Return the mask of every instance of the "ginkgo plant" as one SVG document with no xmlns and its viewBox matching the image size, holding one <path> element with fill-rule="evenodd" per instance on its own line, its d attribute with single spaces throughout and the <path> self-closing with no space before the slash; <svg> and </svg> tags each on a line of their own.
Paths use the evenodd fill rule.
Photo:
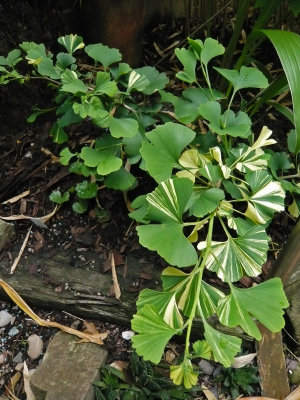
<svg viewBox="0 0 300 400">
<path fill-rule="evenodd" d="M 284 310 L 288 305 L 280 279 L 275 278 L 244 290 L 238 282 L 244 276 L 254 277 L 259 275 L 266 260 L 270 240 L 267 229 L 275 214 L 284 210 L 286 190 L 292 198 L 300 193 L 300 188 L 283 176 L 285 172 L 297 168 L 286 153 L 274 153 L 269 147 L 275 144 L 271 130 L 264 125 L 259 133 L 252 131 L 252 122 L 246 108 L 248 90 L 265 90 L 269 84 L 267 78 L 257 68 L 242 66 L 238 71 L 211 66 L 217 57 L 224 53 L 224 47 L 214 39 L 208 37 L 205 41 L 188 39 L 189 48 L 176 48 L 175 53 L 183 68 L 176 75 L 185 88 L 180 97 L 163 90 L 168 81 L 166 75 L 149 66 L 134 70 L 122 62 L 119 51 L 100 44 L 85 46 L 80 36 L 68 35 L 58 39 L 66 51 L 53 57 L 44 46 L 28 42 L 21 44 L 26 60 L 34 68 L 30 75 L 22 75 L 15 68 L 22 58 L 21 51 L 17 49 L 0 59 L 0 83 L 5 84 L 13 80 L 44 79 L 57 90 L 55 113 L 57 118 L 51 130 L 52 138 L 61 145 L 68 140 L 67 126 L 89 120 L 99 129 L 99 137 L 75 151 L 66 146 L 60 153 L 61 164 L 70 166 L 70 171 L 86 177 L 75 189 L 80 200 L 72 206 L 76 212 L 85 212 L 87 199 L 96 197 L 99 185 L 125 191 L 135 186 L 136 179 L 130 172 L 130 164 L 137 163 L 156 181 L 157 187 L 153 192 L 140 196 L 133 201 L 130 216 L 139 223 L 137 231 L 141 245 L 159 254 L 169 265 L 162 273 L 162 292 L 146 289 L 141 292 L 137 304 L 137 312 L 132 319 L 132 329 L 138 333 L 131 340 L 138 354 L 155 363 L 160 361 L 167 343 L 173 336 L 185 333 L 185 350 L 181 363 L 171 366 L 171 377 L 175 383 L 190 388 L 197 382 L 198 372 L 192 360 L 198 357 L 216 360 L 228 368 L 241 347 L 241 338 L 216 330 L 210 319 L 217 317 L 225 327 L 240 327 L 249 335 L 259 340 L 261 335 L 257 325 L 258 321 L 275 333 L 284 327 Z M 195 320 L 200 318 L 203 324 L 204 338 L 191 344 L 191 333 Z M 298 119 L 294 117 L 296 129 L 289 134 L 289 147 L 297 156 L 299 149 Z M 74 58 L 74 53 L 82 49 L 95 65 L 87 70 Z M 222 76 L 233 89 L 226 95 L 215 88 L 216 76 Z M 69 199 L 69 194 L 56 191 L 50 196 L 54 202 L 61 203 Z M 207 271 L 223 281 L 223 286 L 218 289 L 208 277 Z M 172 104 L 175 113 L 161 114 L 163 103 Z M 295 198 L 288 209 L 295 217 L 299 211 Z M 37 116 L 47 110 L 36 110 L 28 119 L 33 122 Z M 147 102 L 148 97 L 155 93 L 155 100 Z M 297 171 L 288 177 L 299 176 Z"/>
<path fill-rule="evenodd" d="M 58 37 L 58 42 L 64 50 L 55 56 L 45 48 L 45 45 L 32 42 L 22 42 L 19 49 L 12 50 L 6 57 L 0 55 L 0 84 L 7 84 L 12 81 L 16 80 L 22 83 L 35 79 L 45 80 L 55 91 L 55 106 L 45 109 L 36 108 L 27 121 L 33 123 L 39 115 L 49 112 L 55 112 L 56 118 L 49 132 L 55 143 L 63 144 L 69 141 L 69 127 L 91 121 L 97 129 L 98 137 L 83 144 L 77 143 L 75 151 L 69 146 L 63 148 L 60 153 L 60 163 L 69 166 L 71 172 L 83 176 L 84 180 L 74 188 L 79 200 L 73 204 L 74 211 L 81 213 L 87 211 L 87 200 L 97 197 L 98 186 L 103 185 L 109 188 L 124 191 L 136 186 L 136 178 L 130 171 L 130 165 L 140 162 L 141 156 L 139 150 L 147 128 L 160 121 L 160 110 L 163 105 L 150 101 L 152 94 L 165 87 L 168 79 L 165 73 L 160 73 L 156 68 L 148 66 L 133 69 L 127 64 L 121 62 L 122 56 L 118 49 L 114 49 L 99 43 L 85 46 L 83 38 L 75 34 Z M 69 194 L 55 191 L 50 198 L 58 204 L 69 200 Z M 20 73 L 17 68 L 22 60 L 31 68 L 26 74 Z M 87 60 L 85 65 L 82 58 Z"/>
<path fill-rule="evenodd" d="M 267 147 L 275 144 L 271 130 L 264 125 L 257 136 L 251 131 L 252 121 L 244 111 L 240 111 L 245 89 L 265 89 L 269 84 L 262 72 L 252 67 L 242 67 L 239 71 L 210 66 L 211 60 L 224 53 L 224 47 L 214 39 L 209 38 L 204 41 L 188 39 L 189 48 L 176 49 L 175 52 L 184 69 L 176 74 L 177 78 L 189 85 L 180 98 L 160 90 L 162 100 L 173 104 L 177 122 L 169 122 L 148 132 L 140 150 L 147 170 L 157 183 L 156 190 L 135 199 L 132 204 L 135 210 L 129 215 L 140 223 L 137 229 L 140 243 L 165 259 L 169 266 L 162 271 L 162 291 L 145 289 L 140 293 L 137 303 L 137 312 L 132 319 L 132 329 L 138 333 L 132 338 L 133 346 L 139 355 L 155 363 L 160 361 L 167 343 L 175 335 L 185 334 L 185 348 L 182 360 L 178 365 L 171 366 L 171 377 L 175 383 L 189 388 L 197 383 L 198 371 L 192 360 L 198 357 L 213 359 L 226 367 L 230 366 L 241 345 L 241 338 L 216 330 L 210 319 L 216 315 L 225 327 L 240 327 L 249 335 L 260 341 L 261 335 L 256 322 L 261 323 L 273 332 L 279 332 L 284 326 L 284 310 L 288 304 L 280 279 L 274 278 L 245 289 L 238 283 L 243 276 L 257 277 L 262 271 L 262 265 L 266 262 L 270 239 L 266 231 L 276 212 L 285 210 L 285 191 L 279 179 L 273 176 L 269 163 L 272 157 Z M 214 74 L 221 74 L 233 87 L 229 99 L 213 87 Z M 203 320 L 204 338 L 191 344 L 191 331 L 196 318 Z M 224 282 L 222 289 L 215 287 L 207 277 L 206 271 L 213 273 Z"/>
</svg>

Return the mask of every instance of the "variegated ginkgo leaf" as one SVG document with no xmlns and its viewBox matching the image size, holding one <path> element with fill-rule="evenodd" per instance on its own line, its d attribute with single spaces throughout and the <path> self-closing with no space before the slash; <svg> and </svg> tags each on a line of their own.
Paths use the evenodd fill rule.
<svg viewBox="0 0 300 400">
<path fill-rule="evenodd" d="M 217 146 L 216 146 L 212 148 L 211 147 L 210 152 L 213 157 L 218 163 L 220 167 L 222 172 L 225 179 L 228 179 L 230 175 L 231 171 L 231 169 L 224 164 L 223 164 L 221 152 L 220 148 Z"/>
<path fill-rule="evenodd" d="M 176 292 L 162 292 L 154 290 L 148 289 L 143 289 L 140 294 L 137 303 L 137 309 L 139 310 L 143 308 L 147 304 L 151 304 L 163 318 L 168 325 L 173 328 L 181 328 L 183 324 L 183 320 L 177 305 L 176 298 Z"/>
<path fill-rule="evenodd" d="M 272 139 L 269 139 L 269 138 L 272 134 L 272 132 L 268 127 L 264 126 L 263 127 L 258 138 L 251 147 L 252 150 L 254 150 L 262 147 L 265 146 L 271 145 L 276 143 L 276 140 Z"/>
<path fill-rule="evenodd" d="M 239 280 L 243 275 L 256 276 L 261 273 L 263 263 L 266 261 L 268 246 L 268 237 L 262 226 L 255 226 L 236 238 L 228 237 L 227 242 L 212 242 L 212 246 L 211 251 L 207 259 L 206 266 L 209 270 L 216 272 L 219 277 L 224 281 L 234 282 Z M 204 250 L 206 247 L 206 242 L 200 242 L 197 246 L 199 250 Z"/>
<path fill-rule="evenodd" d="M 252 151 L 248 153 L 242 157 L 241 161 L 236 164 L 236 169 L 237 169 L 241 172 L 254 171 L 264 169 L 266 169 L 268 164 L 267 160 L 270 156 L 268 154 L 264 153 L 264 151 L 260 149 L 256 149 L 255 151 Z"/>
<path fill-rule="evenodd" d="M 152 192 L 146 196 L 147 201 L 149 205 L 147 214 L 143 217 L 156 223 L 137 227 L 140 243 L 144 246 L 153 251 L 157 251 L 169 264 L 182 267 L 189 266 L 196 263 L 198 258 L 197 253 L 193 246 L 186 237 L 183 232 L 184 225 L 182 221 L 182 215 L 192 193 L 193 188 L 193 184 L 191 180 L 184 178 L 178 178 L 174 179 L 169 179 L 160 183 L 158 187 Z"/>
<path fill-rule="evenodd" d="M 279 181 L 273 181 L 267 171 L 261 170 L 248 172 L 245 176 L 246 180 L 250 187 L 251 187 L 252 193 L 249 197 L 247 195 L 248 207 L 244 215 L 256 223 L 264 224 L 272 218 L 275 212 L 279 212 L 284 210 L 284 205 L 285 193 Z"/>
</svg>

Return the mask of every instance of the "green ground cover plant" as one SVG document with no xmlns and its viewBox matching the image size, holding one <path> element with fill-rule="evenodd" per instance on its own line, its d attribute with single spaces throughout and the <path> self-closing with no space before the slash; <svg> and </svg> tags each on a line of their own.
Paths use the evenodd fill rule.
<svg viewBox="0 0 300 400">
<path fill-rule="evenodd" d="M 132 203 L 130 217 L 138 223 L 137 232 L 141 245 L 159 254 L 170 265 L 162 271 L 162 291 L 144 289 L 140 294 L 137 303 L 137 311 L 132 320 L 132 327 L 136 334 L 132 339 L 133 347 L 140 356 L 156 364 L 160 362 L 166 345 L 173 336 L 185 334 L 185 350 L 178 364 L 171 366 L 170 375 L 174 383 L 189 389 L 196 385 L 199 373 L 195 363 L 196 358 L 212 359 L 229 368 L 241 346 L 241 338 L 217 330 L 209 323 L 215 315 L 225 327 L 241 327 L 248 335 L 260 341 L 261 335 L 257 325 L 258 321 L 275 333 L 284 327 L 284 310 L 288 305 L 279 277 L 245 289 L 241 288 L 238 281 L 245 276 L 255 277 L 261 274 L 263 265 L 267 260 L 270 238 L 267 230 L 276 213 L 288 210 L 293 217 L 299 217 L 299 172 L 298 161 L 300 129 L 297 111 L 299 100 L 299 58 L 291 53 L 299 54 L 299 36 L 288 32 L 266 31 L 279 53 L 286 73 L 294 104 L 294 112 L 289 110 L 295 128 L 289 132 L 287 152 L 276 152 L 269 147 L 277 143 L 267 125 L 255 132 L 252 128 L 256 101 L 248 105 L 248 91 L 255 92 L 259 103 L 270 86 L 266 76 L 256 67 L 243 66 L 239 69 L 222 68 L 218 61 L 226 49 L 215 39 L 188 39 L 188 47 L 175 49 L 175 53 L 182 67 L 176 74 L 177 79 L 183 82 L 185 88 L 179 96 L 165 89 L 168 82 L 166 75 L 151 67 L 132 69 L 121 61 L 120 53 L 101 44 L 85 46 L 82 39 L 76 35 L 68 35 L 58 39 L 65 50 L 54 57 L 41 44 L 25 43 L 0 59 L 0 83 L 5 84 L 13 80 L 25 81 L 37 78 L 46 80 L 55 89 L 57 118 L 50 132 L 56 142 L 62 144 L 68 142 L 68 126 L 90 120 L 99 130 L 99 137 L 89 145 L 80 146 L 76 152 L 65 146 L 60 153 L 62 165 L 69 165 L 71 171 L 84 176 L 84 180 L 75 187 L 79 200 L 72 205 L 75 212 L 87 211 L 88 199 L 97 198 L 99 185 L 127 192 L 136 185 L 136 178 L 130 171 L 130 166 L 137 163 L 156 183 L 156 188 L 150 193 L 137 197 Z M 86 71 L 73 55 L 82 49 L 93 61 L 94 67 Z M 204 335 L 202 340 L 191 341 L 192 326 L 199 317 L 203 323 Z M 20 74 L 15 67 L 24 57 L 33 69 L 27 74 Z M 59 204 L 69 199 L 71 191 L 63 193 L 53 192 L 50 198 Z M 220 75 L 231 89 L 221 93 L 213 84 Z M 206 270 L 223 282 L 222 290 L 206 280 Z M 31 123 L 44 110 L 37 110 L 28 118 Z M 166 105 L 172 108 L 172 112 L 164 112 Z"/>
</svg>

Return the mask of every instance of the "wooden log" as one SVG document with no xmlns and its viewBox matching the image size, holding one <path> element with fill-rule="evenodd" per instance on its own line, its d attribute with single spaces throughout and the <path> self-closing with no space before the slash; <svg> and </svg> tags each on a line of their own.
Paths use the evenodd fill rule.
<svg viewBox="0 0 300 400">
<path fill-rule="evenodd" d="M 300 341 L 300 283 L 300 219 L 293 229 L 287 241 L 284 245 L 279 257 L 271 272 L 271 276 L 275 276 L 281 278 L 286 295 L 290 304 L 290 305 L 286 312 L 294 332 L 293 333 L 296 340 Z"/>
<path fill-rule="evenodd" d="M 109 272 L 105 274 L 88 269 L 75 267 L 70 264 L 70 260 L 62 254 L 57 254 L 52 258 L 47 258 L 44 253 L 28 254 L 27 259 L 23 258 L 13 275 L 9 274 L 10 267 L 7 262 L 0 270 L 0 278 L 12 286 L 29 305 L 36 305 L 42 308 L 62 310 L 86 319 L 93 319 L 130 326 L 130 321 L 136 309 L 135 305 L 138 295 L 138 287 L 130 285 L 130 283 L 136 283 L 143 287 L 154 289 L 160 289 L 161 267 L 151 263 L 141 263 L 133 257 L 128 257 L 126 278 L 123 277 L 123 267 L 117 267 L 118 279 L 122 294 L 119 301 L 110 294 L 112 283 L 112 278 Z M 251 346 L 253 339 L 243 333 L 240 328 L 230 328 L 222 326 L 215 317 L 208 321 L 215 328 L 220 330 L 224 333 L 233 334 L 243 338 L 245 347 Z M 198 320 L 194 325 L 193 338 L 199 338 L 203 336 L 203 324 Z M 30 275 L 33 266 L 38 264 L 39 268 L 37 273 Z M 0 295 L 5 297 L 4 291 L 0 289 Z M 147 279 L 140 278 L 146 273 Z M 136 292 L 131 290 L 136 287 Z"/>
</svg>

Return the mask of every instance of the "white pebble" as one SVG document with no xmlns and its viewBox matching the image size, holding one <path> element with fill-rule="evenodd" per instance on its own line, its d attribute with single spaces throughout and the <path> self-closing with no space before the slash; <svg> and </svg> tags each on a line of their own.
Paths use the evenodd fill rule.
<svg viewBox="0 0 300 400">
<path fill-rule="evenodd" d="M 129 340 L 136 334 L 132 331 L 123 331 L 122 334 L 122 338 L 125 340 Z"/>
<path fill-rule="evenodd" d="M 3 311 L 0 311 L 0 328 L 3 327 L 4 327 L 10 323 L 11 321 L 12 315 L 5 310 L 1 310 Z"/>
<path fill-rule="evenodd" d="M 28 352 L 27 352 L 29 357 L 34 360 L 35 359 L 37 359 L 41 354 L 43 350 L 43 341 L 38 335 L 34 334 L 33 334 L 29 336 L 27 340 L 29 345 Z"/>
</svg>

